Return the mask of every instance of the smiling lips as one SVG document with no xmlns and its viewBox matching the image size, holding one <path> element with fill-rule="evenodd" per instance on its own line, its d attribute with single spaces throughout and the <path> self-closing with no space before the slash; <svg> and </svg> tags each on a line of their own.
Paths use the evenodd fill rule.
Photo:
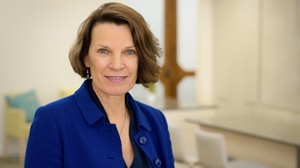
<svg viewBox="0 0 300 168">
<path fill-rule="evenodd" d="M 113 82 L 119 82 L 125 80 L 126 76 L 106 76 L 106 78 Z"/>
</svg>

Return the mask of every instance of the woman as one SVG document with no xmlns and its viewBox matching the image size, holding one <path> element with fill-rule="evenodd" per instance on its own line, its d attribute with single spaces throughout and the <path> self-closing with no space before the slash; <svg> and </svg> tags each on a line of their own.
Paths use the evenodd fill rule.
<svg viewBox="0 0 300 168">
<path fill-rule="evenodd" d="M 76 41 L 69 54 L 70 61 L 74 71 L 82 77 L 87 78 L 79 89 L 72 95 L 41 107 L 37 111 L 30 131 L 25 160 L 25 168 L 119 168 L 123 167 L 142 168 L 153 167 L 174 168 L 174 162 L 166 119 L 161 111 L 135 100 L 128 92 L 136 84 L 146 85 L 158 81 L 159 68 L 157 61 L 160 51 L 159 44 L 148 27 L 142 16 L 129 7 L 119 3 L 106 3 L 94 11 L 81 25 Z"/>
</svg>

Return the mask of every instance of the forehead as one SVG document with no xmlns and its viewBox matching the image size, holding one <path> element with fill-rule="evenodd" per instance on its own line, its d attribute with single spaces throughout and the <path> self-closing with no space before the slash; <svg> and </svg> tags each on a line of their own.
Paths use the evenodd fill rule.
<svg viewBox="0 0 300 168">
<path fill-rule="evenodd" d="M 91 43 L 99 41 L 111 43 L 122 43 L 120 42 L 127 43 L 131 43 L 132 46 L 133 44 L 133 39 L 129 26 L 126 24 L 118 24 L 111 22 L 102 22 L 94 25 L 91 32 Z"/>
</svg>

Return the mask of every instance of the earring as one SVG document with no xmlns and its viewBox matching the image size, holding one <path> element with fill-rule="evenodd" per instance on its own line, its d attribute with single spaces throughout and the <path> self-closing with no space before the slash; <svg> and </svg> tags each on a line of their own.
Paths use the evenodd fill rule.
<svg viewBox="0 0 300 168">
<path fill-rule="evenodd" d="M 86 69 L 86 78 L 89 79 L 91 78 L 90 68 L 88 66 Z"/>
</svg>

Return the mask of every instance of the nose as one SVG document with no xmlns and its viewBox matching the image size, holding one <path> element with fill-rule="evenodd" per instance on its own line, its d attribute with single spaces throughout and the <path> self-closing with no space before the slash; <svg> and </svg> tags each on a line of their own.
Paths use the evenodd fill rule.
<svg viewBox="0 0 300 168">
<path fill-rule="evenodd" d="M 116 70 L 120 70 L 124 68 L 125 66 L 123 60 L 121 56 L 121 54 L 119 55 L 115 55 L 111 57 L 109 67 L 112 69 Z"/>
</svg>

